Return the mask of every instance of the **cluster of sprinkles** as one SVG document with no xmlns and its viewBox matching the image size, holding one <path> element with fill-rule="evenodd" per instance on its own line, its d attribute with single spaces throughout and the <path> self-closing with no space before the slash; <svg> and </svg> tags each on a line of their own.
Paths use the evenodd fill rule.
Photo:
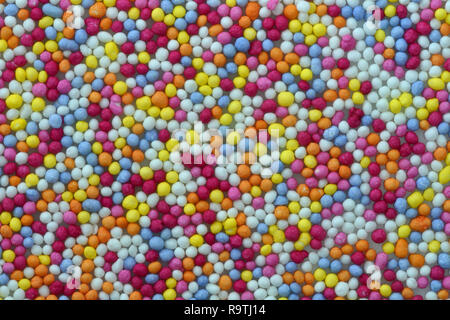
<svg viewBox="0 0 450 320">
<path fill-rule="evenodd" d="M 395 300 L 448 299 L 450 287 L 450 97 L 450 1 L 439 0 L 0 0 L 0 299 L 73 300 L 277 299 L 284 300 L 386 299 Z"/>
</svg>

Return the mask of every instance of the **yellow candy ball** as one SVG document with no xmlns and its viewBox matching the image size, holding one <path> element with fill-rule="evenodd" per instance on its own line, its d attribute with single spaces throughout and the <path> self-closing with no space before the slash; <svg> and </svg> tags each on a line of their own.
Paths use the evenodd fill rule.
<svg viewBox="0 0 450 320">
<path fill-rule="evenodd" d="M 127 221 L 133 223 L 138 221 L 140 217 L 140 214 L 138 210 L 132 209 L 134 210 L 130 210 L 126 213 L 126 217 Z"/>
<path fill-rule="evenodd" d="M 255 29 L 253 28 L 246 28 L 244 31 L 243 35 L 246 39 L 250 40 L 250 41 L 255 39 L 256 38 L 256 34 L 257 34 Z"/>
<path fill-rule="evenodd" d="M 308 81 L 312 79 L 313 75 L 312 71 L 309 69 L 303 69 L 300 74 L 301 79 L 307 81 Z"/>
<path fill-rule="evenodd" d="M 219 233 L 222 229 L 222 224 L 219 222 L 217 221 L 213 223 L 210 228 L 212 233 L 215 234 Z"/>
<path fill-rule="evenodd" d="M 188 42 L 189 42 L 190 37 L 188 33 L 185 31 L 180 31 L 178 35 L 177 40 L 180 44 L 184 44 Z"/>
<path fill-rule="evenodd" d="M 439 20 L 440 21 L 444 20 L 447 16 L 447 13 L 445 9 L 444 8 L 440 8 L 435 11 L 435 18 Z"/>
<path fill-rule="evenodd" d="M 42 98 L 38 97 L 37 97 L 32 100 L 31 105 L 32 110 L 36 112 L 40 112 L 44 110 L 45 106 L 45 102 Z"/>
<path fill-rule="evenodd" d="M 190 244 L 195 247 L 200 247 L 204 242 L 204 240 L 202 236 L 198 234 L 196 234 L 190 237 Z"/>
<path fill-rule="evenodd" d="M 285 91 L 284 92 L 280 92 L 277 99 L 280 106 L 288 107 L 294 103 L 294 96 L 291 92 Z"/>
<path fill-rule="evenodd" d="M 283 243 L 285 240 L 285 235 L 283 231 L 281 230 L 276 230 L 273 235 L 274 241 L 277 243 Z"/>
<path fill-rule="evenodd" d="M 416 208 L 424 201 L 424 199 L 422 195 L 419 191 L 417 191 L 413 193 L 407 198 L 407 202 L 410 207 L 415 209 Z"/>
<path fill-rule="evenodd" d="M 86 246 L 84 250 L 84 254 L 86 258 L 90 259 L 94 259 L 96 256 L 96 252 L 95 248 L 94 248 L 90 246 Z"/>
<path fill-rule="evenodd" d="M 119 138 L 114 142 L 114 146 L 118 149 L 122 149 L 126 144 L 126 142 L 125 138 L 119 137 L 121 138 Z"/>
<path fill-rule="evenodd" d="M 302 27 L 301 31 L 305 36 L 308 35 L 312 34 L 313 30 L 313 28 L 311 24 L 307 22 L 302 25 Z"/>
<path fill-rule="evenodd" d="M 169 14 L 164 17 L 163 22 L 168 26 L 172 26 L 175 22 L 176 19 L 174 15 L 173 14 Z"/>
<path fill-rule="evenodd" d="M 165 148 L 170 152 L 178 150 L 179 143 L 178 140 L 174 139 L 175 138 L 170 138 L 166 143 Z"/>
<path fill-rule="evenodd" d="M 307 155 L 306 157 L 305 155 L 304 162 L 305 166 L 307 166 L 309 168 L 315 168 L 317 165 L 317 161 L 315 157 L 316 156 L 311 155 Z"/>
<path fill-rule="evenodd" d="M 136 197 L 132 195 L 129 195 L 125 197 L 122 202 L 122 206 L 126 209 L 128 209 L 128 210 L 137 208 L 138 204 L 138 201 Z"/>
<path fill-rule="evenodd" d="M 37 185 L 39 181 L 39 179 L 37 175 L 33 173 L 29 174 L 28 174 L 25 179 L 25 182 L 28 187 L 32 187 Z"/>
<path fill-rule="evenodd" d="M 28 290 L 30 288 L 31 284 L 30 280 L 26 279 L 22 279 L 20 280 L 19 280 L 18 284 L 19 288 L 21 288 L 23 290 Z"/>
<path fill-rule="evenodd" d="M 128 11 L 128 15 L 130 19 L 137 20 L 139 18 L 140 14 L 140 10 L 137 8 L 134 7 L 132 8 Z"/>
<path fill-rule="evenodd" d="M 293 151 L 287 150 L 283 150 L 280 156 L 280 160 L 284 163 L 286 164 L 290 164 L 295 160 L 295 156 Z"/>
<path fill-rule="evenodd" d="M 92 146 L 92 152 L 95 154 L 99 155 L 103 150 L 103 145 L 99 142 L 94 142 Z"/>
<path fill-rule="evenodd" d="M 170 278 L 166 280 L 166 286 L 170 289 L 172 289 L 176 287 L 177 282 L 174 278 Z"/>
<path fill-rule="evenodd" d="M 178 18 L 184 17 L 186 13 L 186 9 L 183 6 L 180 5 L 176 6 L 173 10 L 173 12 L 172 12 L 175 17 Z"/>
<path fill-rule="evenodd" d="M 364 100 L 364 95 L 362 93 L 358 92 L 354 92 L 352 96 L 352 100 L 354 103 L 358 105 L 363 103 L 365 99 Z"/>
<path fill-rule="evenodd" d="M 17 68 L 15 72 L 15 77 L 17 81 L 22 82 L 26 80 L 26 74 L 25 69 L 21 68 Z"/>
<path fill-rule="evenodd" d="M 186 141 L 190 144 L 196 144 L 200 142 L 200 137 L 198 133 L 193 130 L 190 130 L 186 132 Z"/>
<path fill-rule="evenodd" d="M 176 298 L 176 292 L 175 290 L 171 288 L 172 289 L 167 289 L 163 292 L 163 296 L 164 300 L 175 300 Z"/>
<path fill-rule="evenodd" d="M 109 173 L 113 174 L 111 175 L 116 175 L 120 172 L 121 168 L 119 163 L 115 161 L 111 163 L 108 168 Z"/>
<path fill-rule="evenodd" d="M 200 58 L 194 58 L 192 61 L 192 65 L 195 69 L 199 70 L 203 67 L 204 63 L 204 60 Z"/>
<path fill-rule="evenodd" d="M 149 167 L 142 167 L 139 172 L 139 173 L 143 180 L 149 180 L 153 178 L 153 170 Z"/>
<path fill-rule="evenodd" d="M 7 107 L 12 109 L 16 109 L 21 107 L 23 103 L 23 97 L 17 94 L 12 94 L 8 96 L 5 101 Z"/>
<path fill-rule="evenodd" d="M 267 146 L 259 142 L 255 145 L 254 149 L 254 153 L 258 156 L 262 156 L 266 154 L 267 154 Z"/>
<path fill-rule="evenodd" d="M 123 118 L 122 122 L 125 127 L 130 128 L 135 124 L 135 121 L 133 117 L 131 116 L 127 116 Z"/>
<path fill-rule="evenodd" d="M 44 264 L 45 265 L 49 265 L 51 261 L 50 256 L 46 255 L 40 255 L 39 258 L 40 263 Z"/>
<path fill-rule="evenodd" d="M 267 256 L 268 255 L 271 253 L 271 245 L 265 244 L 267 245 L 262 246 L 260 250 L 260 252 L 263 256 Z"/>
<path fill-rule="evenodd" d="M 160 22 L 164 20 L 164 15 L 165 17 L 164 11 L 160 8 L 156 8 L 152 10 L 151 15 L 153 21 Z"/>
<path fill-rule="evenodd" d="M 82 212 L 78 213 L 77 218 L 78 222 L 80 222 L 82 224 L 88 223 L 90 219 L 90 213 L 86 211 L 80 211 Z"/>
<path fill-rule="evenodd" d="M 171 171 L 166 174 L 166 181 L 172 184 L 178 181 L 178 173 L 175 171 Z"/>
<path fill-rule="evenodd" d="M 283 180 L 283 176 L 281 174 L 277 173 L 275 174 L 271 177 L 271 181 L 275 184 L 278 184 L 282 182 Z"/>
<path fill-rule="evenodd" d="M 447 166 L 441 170 L 439 174 L 439 183 L 441 183 L 443 185 L 448 184 L 446 183 L 450 182 L 450 166 Z"/>
<path fill-rule="evenodd" d="M 289 140 L 288 140 L 286 144 L 286 148 L 289 150 L 294 151 L 299 147 L 299 144 L 297 140 L 293 139 Z"/>
<path fill-rule="evenodd" d="M 147 215 L 150 210 L 150 206 L 149 205 L 145 203 L 140 203 L 138 207 L 138 211 L 140 215 Z"/>
<path fill-rule="evenodd" d="M 36 69 L 32 67 L 27 67 L 25 71 L 26 71 L 26 74 L 27 80 L 32 81 L 36 81 L 38 77 L 38 73 Z"/>
<path fill-rule="evenodd" d="M 310 208 L 313 213 L 317 213 L 321 212 L 322 208 L 322 207 L 319 201 L 313 201 L 310 206 Z"/>
<path fill-rule="evenodd" d="M 411 232 L 411 228 L 407 225 L 403 225 L 398 228 L 398 236 L 401 238 L 405 238 L 409 237 L 409 236 Z"/>
<path fill-rule="evenodd" d="M 189 203 L 184 206 L 184 213 L 187 215 L 193 215 L 196 211 L 195 205 L 191 203 Z"/>
<path fill-rule="evenodd" d="M 323 281 L 326 277 L 326 272 L 321 268 L 319 268 L 314 271 L 313 275 L 316 281 Z"/>
<path fill-rule="evenodd" d="M 219 120 L 220 124 L 225 125 L 223 126 L 227 126 L 231 124 L 233 120 L 233 116 L 232 118 L 231 114 L 227 113 L 221 116 Z"/>
<path fill-rule="evenodd" d="M 428 80 L 428 86 L 434 90 L 438 91 L 439 90 L 443 90 L 445 88 L 445 84 L 443 80 L 439 78 L 432 78 Z"/>
<path fill-rule="evenodd" d="M 300 32 L 301 28 L 301 22 L 299 20 L 295 19 L 290 21 L 288 27 L 289 25 L 289 30 L 293 33 L 295 33 Z"/>
<path fill-rule="evenodd" d="M 116 60 L 117 57 L 119 52 L 120 52 L 119 49 L 115 43 L 111 41 L 105 44 L 105 53 L 112 61 Z"/>
<path fill-rule="evenodd" d="M 235 131 L 230 133 L 229 133 L 226 139 L 226 143 L 232 145 L 237 145 L 241 139 L 241 137 L 239 133 Z"/>
<path fill-rule="evenodd" d="M 237 224 L 236 220 L 233 218 L 228 218 L 223 222 L 224 228 L 227 233 L 231 231 L 232 232 L 236 230 Z"/>
<path fill-rule="evenodd" d="M 289 203 L 288 208 L 291 214 L 292 213 L 297 213 L 299 212 L 301 208 L 300 209 L 300 204 L 297 202 L 294 201 Z"/>
<path fill-rule="evenodd" d="M 434 198 L 434 190 L 431 188 L 427 188 L 423 193 L 423 197 L 425 201 L 427 201 L 431 202 Z"/>
<path fill-rule="evenodd" d="M 241 273 L 241 279 L 245 281 L 246 282 L 250 281 L 251 279 L 252 281 L 253 276 L 252 272 L 248 270 L 246 270 Z"/>
<path fill-rule="evenodd" d="M 157 189 L 157 194 L 160 196 L 166 196 L 170 193 L 171 189 L 170 184 L 166 182 L 162 182 L 158 184 Z"/>
<path fill-rule="evenodd" d="M 97 186 L 100 182 L 100 177 L 98 175 L 94 174 L 88 179 L 89 184 L 93 186 Z"/>
<path fill-rule="evenodd" d="M 383 251 L 387 254 L 395 253 L 394 252 L 395 248 L 393 244 L 390 242 L 386 242 L 382 247 Z"/>
<path fill-rule="evenodd" d="M 13 262 L 16 256 L 13 250 L 8 250 L 10 249 L 3 251 L 2 257 L 5 262 Z"/>
<path fill-rule="evenodd" d="M 136 105 L 138 109 L 144 110 L 148 110 L 151 106 L 151 101 L 150 97 L 146 96 L 142 97 L 141 97 L 137 99 L 136 100 Z"/>
<path fill-rule="evenodd" d="M 113 86 L 113 89 L 116 94 L 121 95 L 125 94 L 127 90 L 127 86 L 125 82 L 121 81 L 117 81 Z"/>
<path fill-rule="evenodd" d="M 16 217 L 13 217 L 10 222 L 9 225 L 14 232 L 19 232 L 22 226 L 21 220 Z"/>
<path fill-rule="evenodd" d="M 273 137 L 280 137 L 284 136 L 285 132 L 285 127 L 281 124 L 277 123 L 273 123 L 269 125 L 268 129 L 268 133 Z"/>
<path fill-rule="evenodd" d="M 425 120 L 427 119 L 429 115 L 429 111 L 425 108 L 421 108 L 417 110 L 416 115 L 417 119 L 420 120 Z"/>
<path fill-rule="evenodd" d="M 401 94 L 399 98 L 398 98 L 403 107 L 408 107 L 412 104 L 413 100 L 413 98 L 411 94 L 405 92 Z"/>
<path fill-rule="evenodd" d="M 0 41 L 0 52 L 4 52 L 7 48 L 8 50 L 8 42 L 7 44 L 6 40 L 2 39 Z"/>
<path fill-rule="evenodd" d="M 314 109 L 309 111 L 309 117 L 311 121 L 315 122 L 319 121 L 322 117 L 322 112 L 319 110 Z"/>
<path fill-rule="evenodd" d="M 256 186 L 252 186 L 250 192 L 250 194 L 254 197 L 259 197 L 261 195 L 262 191 L 260 187 Z"/>
<path fill-rule="evenodd" d="M 311 222 L 307 219 L 306 218 L 302 218 L 298 223 L 298 227 L 301 232 L 307 232 L 311 229 L 312 225 Z"/>
<path fill-rule="evenodd" d="M 222 191 L 218 189 L 214 189 L 210 194 L 210 200 L 215 203 L 221 203 L 223 201 L 224 197 L 224 195 Z"/>
<path fill-rule="evenodd" d="M 166 85 L 165 91 L 166 95 L 170 98 L 175 96 L 177 92 L 177 88 L 172 84 L 170 83 Z"/>
<path fill-rule="evenodd" d="M 98 62 L 96 57 L 93 55 L 88 55 L 90 56 L 86 57 L 85 62 L 88 67 L 92 69 L 94 69 L 98 66 Z"/>
<path fill-rule="evenodd" d="M 239 89 L 244 87 L 246 83 L 246 82 L 245 78 L 238 76 L 240 77 L 236 77 L 233 79 L 233 83 L 235 87 Z"/>
<path fill-rule="evenodd" d="M 208 76 L 207 74 L 203 72 L 199 72 L 194 78 L 196 82 L 199 86 L 206 85 L 208 81 Z"/>
<path fill-rule="evenodd" d="M 233 101 L 229 104 L 228 108 L 228 112 L 232 113 L 230 114 L 235 114 L 241 111 L 242 107 L 242 105 L 240 101 Z"/>
<path fill-rule="evenodd" d="M 320 37 L 325 35 L 327 30 L 324 24 L 320 23 L 319 24 L 315 24 L 313 27 L 313 32 L 315 36 Z"/>
<path fill-rule="evenodd" d="M 380 29 L 378 29 L 375 33 L 375 39 L 379 42 L 383 42 L 385 38 L 385 36 L 386 36 L 384 31 Z"/>
<path fill-rule="evenodd" d="M 360 164 L 363 168 L 367 168 L 370 164 L 371 162 L 369 157 L 365 156 L 361 159 Z"/>
<path fill-rule="evenodd" d="M 324 281 L 326 286 L 330 288 L 332 288 L 336 286 L 339 281 L 339 280 L 336 274 L 331 273 L 326 276 Z"/>
<path fill-rule="evenodd" d="M 382 284 L 379 290 L 380 294 L 385 297 L 389 297 L 391 295 L 392 291 L 391 287 L 387 284 L 383 284 L 383 286 Z"/>
<path fill-rule="evenodd" d="M 76 127 L 77 131 L 84 132 L 88 130 L 89 126 L 89 124 L 85 121 L 79 121 L 76 123 Z"/>
<path fill-rule="evenodd" d="M 337 190 L 337 185 L 335 184 L 329 184 L 325 186 L 324 190 L 325 194 L 329 195 L 333 195 Z"/>
<path fill-rule="evenodd" d="M 169 152 L 166 150 L 162 150 L 158 153 L 158 157 L 162 162 L 163 160 L 163 162 L 168 160 L 170 156 Z"/>
</svg>

